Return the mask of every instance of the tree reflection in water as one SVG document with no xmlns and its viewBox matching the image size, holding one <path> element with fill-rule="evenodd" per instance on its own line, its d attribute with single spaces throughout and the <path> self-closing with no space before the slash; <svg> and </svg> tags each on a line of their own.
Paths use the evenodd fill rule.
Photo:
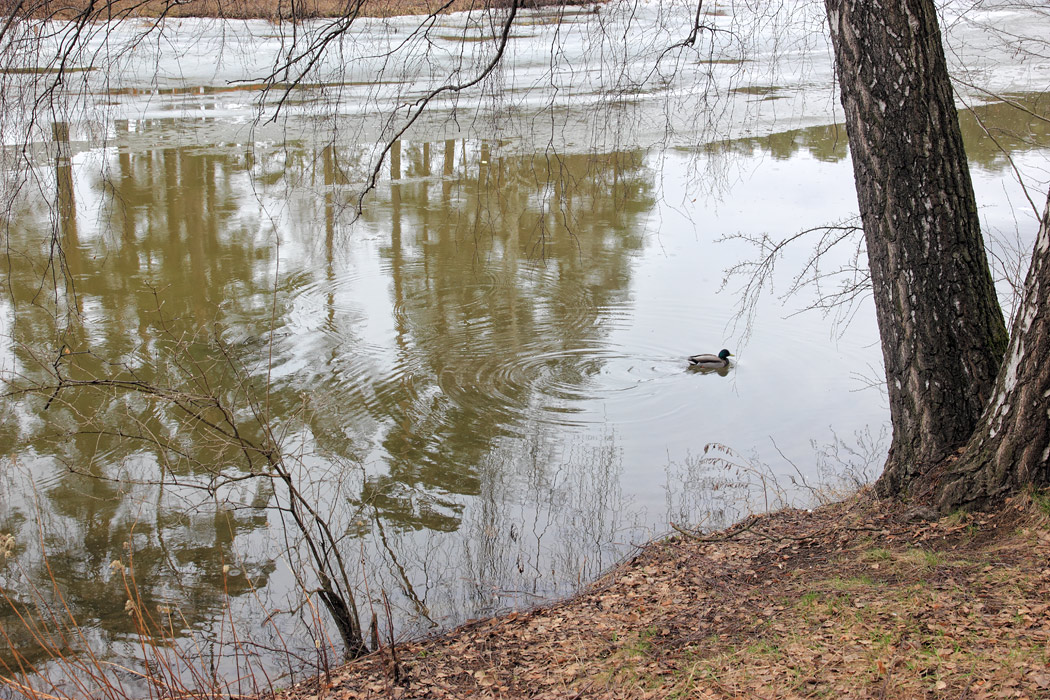
<svg viewBox="0 0 1050 700">
<path fill-rule="evenodd" d="M 596 444 L 572 433 L 571 401 L 601 369 L 602 313 L 627 299 L 631 259 L 643 246 L 637 219 L 652 207 L 652 176 L 641 151 L 595 155 L 517 154 L 496 143 L 454 141 L 397 144 L 387 178 L 351 228 L 355 149 L 333 146 L 191 148 L 160 146 L 171 122 L 118 123 L 112 149 L 76 153 L 67 127 L 55 127 L 60 155 L 52 170 L 61 216 L 51 222 L 41 201 L 26 196 L 12 224 L 8 343 L 12 359 L 4 378 L 21 401 L 6 406 L 18 427 L 3 430 L 3 453 L 16 455 L 40 495 L 35 502 L 26 486 L 5 504 L 4 524 L 17 538 L 23 582 L 47 591 L 50 573 L 81 624 L 98 631 L 94 641 L 119 656 L 135 630 L 110 564 L 131 559 L 142 603 L 152 610 L 179 609 L 174 634 L 220 628 L 227 605 L 248 616 L 250 591 L 261 590 L 270 607 L 307 617 L 290 583 L 304 571 L 295 531 L 285 534 L 264 455 L 275 449 L 294 466 L 296 484 L 337 534 L 340 550 L 362 564 L 349 571 L 369 617 L 380 589 L 394 594 L 398 630 L 455 620 L 561 592 L 595 575 L 621 555 L 639 525 L 620 491 L 618 446 L 611 430 Z M 357 247 L 374 244 L 380 269 Z M 37 521 L 44 523 L 44 541 L 33 541 Z M 52 258 L 50 226 L 62 254 Z"/>
</svg>

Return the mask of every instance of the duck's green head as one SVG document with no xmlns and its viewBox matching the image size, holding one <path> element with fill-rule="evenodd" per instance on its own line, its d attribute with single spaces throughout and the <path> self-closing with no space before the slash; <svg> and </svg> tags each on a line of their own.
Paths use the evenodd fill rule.
<svg viewBox="0 0 1050 700">
<path fill-rule="evenodd" d="M 718 354 L 719 359 L 726 361 L 727 358 L 733 356 L 728 349 L 722 349 Z"/>
</svg>

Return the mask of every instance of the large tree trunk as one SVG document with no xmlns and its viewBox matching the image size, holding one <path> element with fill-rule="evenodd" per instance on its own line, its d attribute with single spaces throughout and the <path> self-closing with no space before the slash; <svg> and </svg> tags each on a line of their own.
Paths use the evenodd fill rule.
<svg viewBox="0 0 1050 700">
<path fill-rule="evenodd" d="M 884 496 L 905 494 L 913 480 L 969 439 L 992 388 L 1008 339 L 985 256 L 977 211 L 932 0 L 825 0 L 831 31 L 867 249 L 885 363 L 893 433 L 889 457 L 876 489 Z"/>
<path fill-rule="evenodd" d="M 986 505 L 1029 484 L 1040 486 L 1050 484 L 1050 194 L 1043 214 L 1021 304 L 1014 319 L 1009 348 L 996 382 L 994 393 L 971 440 L 946 479 L 937 500 L 941 511 Z"/>
</svg>

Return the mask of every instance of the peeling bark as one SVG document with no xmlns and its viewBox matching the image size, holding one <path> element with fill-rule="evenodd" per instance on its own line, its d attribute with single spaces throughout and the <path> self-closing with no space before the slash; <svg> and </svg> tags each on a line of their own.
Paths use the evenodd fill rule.
<svg viewBox="0 0 1050 700">
<path fill-rule="evenodd" d="M 905 495 L 914 480 L 968 440 L 992 391 L 1008 338 L 985 255 L 974 195 L 932 0 L 825 0 L 832 38 L 866 242 L 884 358 L 893 429 L 889 458 L 876 490 L 883 496 Z"/>
<path fill-rule="evenodd" d="M 943 511 L 984 506 L 1030 485 L 1043 486 L 1050 484 L 1050 193 L 1042 218 L 1030 268 L 1027 275 L 1021 304 L 1014 319 L 1009 347 L 991 399 L 972 438 L 944 481 L 937 498 L 938 507 Z"/>
</svg>

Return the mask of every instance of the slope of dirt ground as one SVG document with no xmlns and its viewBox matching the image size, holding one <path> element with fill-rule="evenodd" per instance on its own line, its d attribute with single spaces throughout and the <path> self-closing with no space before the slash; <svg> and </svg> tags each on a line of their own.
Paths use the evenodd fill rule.
<svg viewBox="0 0 1050 700">
<path fill-rule="evenodd" d="M 702 537 L 689 533 L 653 543 L 572 599 L 542 608 L 469 623 L 440 637 L 389 647 L 279 695 L 286 700 L 313 698 L 972 698 L 1050 698 L 1050 495 L 1020 496 L 992 514 L 963 514 L 927 521 L 921 509 L 909 511 L 862 494 L 845 502 L 810 511 L 788 510 L 751 518 L 722 532 Z"/>
</svg>

